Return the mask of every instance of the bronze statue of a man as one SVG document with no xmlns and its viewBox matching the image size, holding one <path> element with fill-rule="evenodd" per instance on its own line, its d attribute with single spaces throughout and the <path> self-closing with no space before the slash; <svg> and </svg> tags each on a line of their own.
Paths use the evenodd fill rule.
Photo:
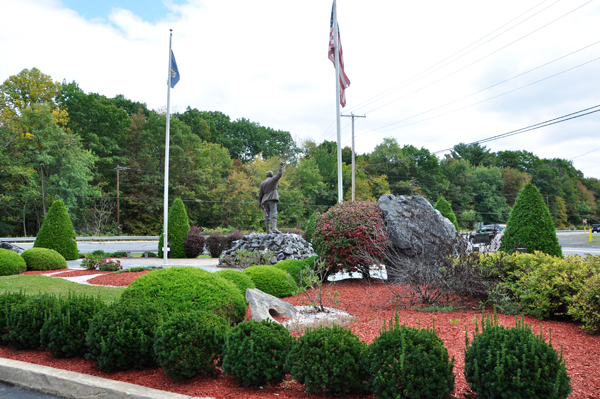
<svg viewBox="0 0 600 399">
<path fill-rule="evenodd" d="M 280 162 L 278 172 L 274 177 L 272 171 L 268 171 L 266 175 L 267 179 L 261 183 L 258 198 L 259 196 L 259 207 L 264 210 L 266 229 L 267 234 L 275 233 L 276 234 L 282 234 L 277 228 L 277 204 L 279 200 L 278 190 L 278 182 L 282 175 L 283 162 Z"/>
</svg>

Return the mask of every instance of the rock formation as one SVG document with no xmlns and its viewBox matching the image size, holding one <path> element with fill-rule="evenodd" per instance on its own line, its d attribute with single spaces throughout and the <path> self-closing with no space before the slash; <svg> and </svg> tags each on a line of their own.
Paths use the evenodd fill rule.
<svg viewBox="0 0 600 399">
<path fill-rule="evenodd" d="M 454 243 L 458 236 L 454 225 L 430 204 L 426 199 L 419 195 L 411 196 L 397 196 L 386 194 L 380 197 L 378 205 L 382 212 L 388 234 L 394 248 L 409 257 L 413 257 L 417 255 L 430 253 L 439 247 L 441 242 Z"/>
<path fill-rule="evenodd" d="M 25 251 L 24 249 L 20 247 L 9 243 L 5 241 L 0 241 L 0 248 L 2 249 L 6 249 L 11 250 L 19 254 L 20 254 Z"/>
<path fill-rule="evenodd" d="M 271 265 L 280 261 L 288 259 L 296 259 L 301 260 L 316 255 L 311 244 L 304 240 L 300 235 L 294 234 L 265 234 L 254 233 L 246 235 L 241 239 L 233 242 L 232 248 L 224 252 L 218 264 L 224 264 L 235 265 L 236 253 L 238 250 L 243 249 L 250 252 L 268 250 L 273 251 L 273 256 L 270 260 Z"/>
<path fill-rule="evenodd" d="M 286 316 L 293 319 L 296 315 L 297 311 L 295 307 L 289 303 L 257 289 L 253 289 L 247 288 L 245 296 L 250 308 L 253 320 L 260 321 L 267 319 L 277 323 L 279 323 L 271 317 L 273 316 Z"/>
</svg>

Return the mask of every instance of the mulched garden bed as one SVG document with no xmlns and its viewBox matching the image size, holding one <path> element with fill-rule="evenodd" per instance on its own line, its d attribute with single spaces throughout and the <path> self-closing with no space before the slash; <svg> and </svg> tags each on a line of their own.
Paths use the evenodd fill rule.
<svg viewBox="0 0 600 399">
<path fill-rule="evenodd" d="M 272 386 L 266 386 L 261 389 L 240 387 L 234 378 L 226 376 L 219 370 L 215 376 L 201 376 L 175 383 L 158 368 L 132 371 L 107 373 L 100 371 L 95 362 L 80 358 L 70 359 L 55 359 L 48 352 L 36 350 L 32 351 L 17 351 L 7 347 L 0 347 L 0 357 L 9 358 L 102 377 L 193 396 L 206 396 L 218 398 L 260 398 L 277 396 L 283 398 L 307 398 L 303 386 L 291 380 Z M 562 344 L 568 372 L 571 377 L 573 392 L 570 398 L 577 399 L 600 398 L 600 337 L 586 334 L 575 323 L 558 321 L 540 321 L 531 317 L 525 317 L 525 321 L 531 325 L 534 332 L 539 334 L 541 322 L 544 337 L 547 341 L 551 328 L 553 345 L 559 352 Z M 369 344 L 379 333 L 384 321 L 393 317 L 398 306 L 393 296 L 381 282 L 366 283 L 359 279 L 348 279 L 334 284 L 326 289 L 324 297 L 329 298 L 328 292 L 337 301 L 329 300 L 324 305 L 341 309 L 355 316 L 356 320 L 347 326 L 361 339 Z M 397 309 L 401 322 L 409 326 L 431 326 L 434 318 L 437 332 L 448 349 L 450 356 L 455 358 L 456 387 L 454 395 L 461 398 L 469 391 L 463 374 L 464 360 L 465 326 L 471 338 L 474 327 L 473 320 L 482 313 L 476 304 L 471 304 L 461 311 L 429 313 L 412 309 Z M 112 286 L 124 284 L 125 278 L 130 282 L 146 272 L 109 274 L 92 279 Z M 499 323 L 507 326 L 514 326 L 516 317 L 498 314 Z M 305 305 L 308 301 L 305 295 L 285 299 L 294 305 Z M 330 398 L 326 391 L 309 396 L 315 398 Z M 374 395 L 362 396 L 359 397 L 373 399 Z"/>
</svg>

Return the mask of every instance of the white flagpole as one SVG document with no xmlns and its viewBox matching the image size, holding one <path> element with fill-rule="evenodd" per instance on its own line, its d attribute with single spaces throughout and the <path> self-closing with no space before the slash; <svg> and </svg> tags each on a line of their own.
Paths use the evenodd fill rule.
<svg viewBox="0 0 600 399">
<path fill-rule="evenodd" d="M 169 155 L 170 133 L 170 99 L 171 77 L 171 54 L 172 28 L 170 31 L 168 65 L 168 86 L 167 103 L 166 126 L 165 152 L 164 195 L 164 217 L 163 246 L 163 267 L 168 265 L 167 257 L 169 249 L 168 242 L 168 193 L 169 171 Z"/>
<path fill-rule="evenodd" d="M 342 153 L 341 142 L 340 111 L 340 95 L 341 91 L 340 84 L 340 71 L 339 48 L 338 36 L 337 7 L 336 0 L 334 0 L 333 22 L 334 34 L 334 46 L 336 89 L 336 111 L 337 133 L 337 155 L 338 177 L 338 203 L 343 203 L 343 191 L 342 168 Z"/>
</svg>

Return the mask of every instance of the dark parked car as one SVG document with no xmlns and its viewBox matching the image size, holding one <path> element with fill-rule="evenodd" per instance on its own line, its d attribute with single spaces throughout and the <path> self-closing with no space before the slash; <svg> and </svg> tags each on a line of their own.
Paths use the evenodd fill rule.
<svg viewBox="0 0 600 399">
<path fill-rule="evenodd" d="M 600 224 L 592 224 L 591 227 L 592 232 L 600 232 Z"/>
<path fill-rule="evenodd" d="M 492 224 L 490 225 L 484 225 L 478 230 L 472 233 L 470 238 L 472 243 L 482 243 L 488 245 L 495 236 L 506 228 L 506 224 Z"/>
</svg>

